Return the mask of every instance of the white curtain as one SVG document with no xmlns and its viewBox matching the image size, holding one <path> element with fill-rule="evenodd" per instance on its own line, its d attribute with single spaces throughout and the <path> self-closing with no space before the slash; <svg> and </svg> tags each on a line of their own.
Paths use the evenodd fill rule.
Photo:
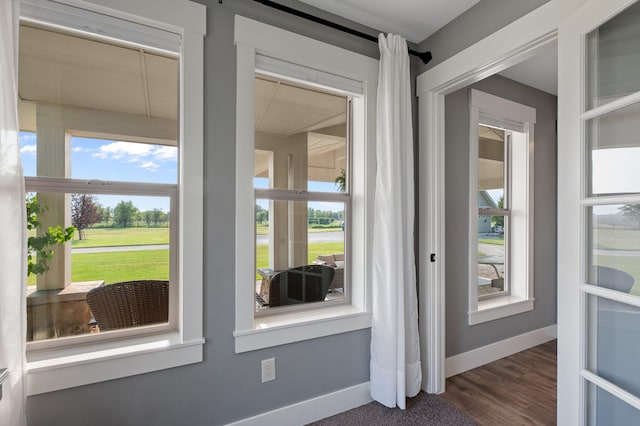
<svg viewBox="0 0 640 426">
<path fill-rule="evenodd" d="M 376 148 L 377 162 L 372 265 L 373 323 L 372 328 L 370 374 L 372 398 L 386 406 L 406 408 L 405 398 L 414 396 L 421 390 L 421 372 L 418 333 L 418 321 L 414 245 L 414 192 L 413 137 L 410 80 L 410 65 L 406 40 L 400 36 L 379 34 L 380 59 L 377 98 L 377 139 Z"/>
<path fill-rule="evenodd" d="M 0 423 L 15 426 L 25 425 L 25 382 L 23 378 L 25 361 L 26 315 L 26 221 L 24 183 L 19 153 L 17 103 L 17 63 L 19 2 L 15 0 L 0 0 L 0 223 L 2 227 L 2 236 L 0 240 L 0 308 L 0 368 L 8 368 L 9 375 L 3 386 L 2 400 L 0 400 Z"/>
</svg>

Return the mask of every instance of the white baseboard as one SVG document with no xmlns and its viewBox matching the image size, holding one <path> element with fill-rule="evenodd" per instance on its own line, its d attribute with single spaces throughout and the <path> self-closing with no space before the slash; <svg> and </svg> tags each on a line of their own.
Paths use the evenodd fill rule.
<svg viewBox="0 0 640 426">
<path fill-rule="evenodd" d="M 445 374 L 447 378 L 508 356 L 513 354 L 552 340 L 557 337 L 557 325 L 552 325 L 497 342 L 489 345 L 447 358 L 445 364 Z"/>
<path fill-rule="evenodd" d="M 370 395 L 370 382 L 367 382 L 357 385 L 277 409 L 248 418 L 240 420 L 230 424 L 232 426 L 286 426 L 288 425 L 293 426 L 306 424 L 315 421 L 337 414 L 373 401 Z"/>
</svg>

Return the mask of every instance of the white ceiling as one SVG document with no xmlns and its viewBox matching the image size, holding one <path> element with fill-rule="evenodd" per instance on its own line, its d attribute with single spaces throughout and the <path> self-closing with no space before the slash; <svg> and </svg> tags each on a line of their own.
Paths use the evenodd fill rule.
<svg viewBox="0 0 640 426">
<path fill-rule="evenodd" d="M 384 0 L 299 0 L 313 6 L 378 30 L 402 35 L 410 42 L 419 43 L 468 9 L 476 4 L 480 0 L 396 0 L 392 1 Z M 554 47 L 535 57 L 500 73 L 506 77 L 546 92 L 557 95 L 557 46 Z"/>
<path fill-rule="evenodd" d="M 315 7 L 349 19 L 360 24 L 388 33 L 400 34 L 410 42 L 419 43 L 481 0 L 338 0 L 299 0 Z"/>
</svg>

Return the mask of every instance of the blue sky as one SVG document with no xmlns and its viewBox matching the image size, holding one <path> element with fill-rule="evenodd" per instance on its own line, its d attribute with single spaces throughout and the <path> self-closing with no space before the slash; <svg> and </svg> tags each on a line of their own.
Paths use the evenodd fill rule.
<svg viewBox="0 0 640 426">
<path fill-rule="evenodd" d="M 95 139 L 78 137 L 73 137 L 71 143 L 71 177 L 81 179 L 93 179 L 115 181 L 166 183 L 177 183 L 177 147 Z M 97 195 L 99 202 L 105 207 L 114 207 L 121 200 L 127 201 L 131 200 L 138 209 L 142 211 L 158 208 L 165 212 L 169 212 L 169 199 L 165 197 L 142 197 Z M 20 132 L 20 147 L 23 170 L 25 176 L 36 176 L 36 137 L 34 133 Z"/>
<path fill-rule="evenodd" d="M 114 181 L 169 183 L 177 183 L 177 148 L 175 147 L 77 137 L 73 137 L 71 143 L 71 177 L 79 179 L 92 179 Z M 165 212 L 169 212 L 169 199 L 162 197 L 141 197 L 96 195 L 102 207 L 114 207 L 118 202 L 131 200 L 140 211 L 150 210 L 158 208 Z M 36 176 L 36 133 L 21 132 L 19 139 L 24 176 Z M 308 191 L 337 192 L 337 186 L 332 182 L 309 182 Z M 310 202 L 308 206 L 316 209 L 337 211 L 345 209 L 342 203 L 332 203 Z M 255 178 L 254 183 L 256 188 L 268 188 L 268 180 L 263 178 Z M 264 208 L 268 208 L 268 202 L 260 199 L 259 204 Z"/>
</svg>

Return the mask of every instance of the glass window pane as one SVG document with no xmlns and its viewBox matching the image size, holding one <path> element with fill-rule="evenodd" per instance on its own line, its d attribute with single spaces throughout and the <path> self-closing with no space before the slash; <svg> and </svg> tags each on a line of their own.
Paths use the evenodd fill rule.
<svg viewBox="0 0 640 426">
<path fill-rule="evenodd" d="M 286 81 L 262 76 L 257 76 L 255 82 L 255 131 L 254 184 L 256 188 L 267 188 L 330 192 L 344 192 L 347 172 L 347 97 L 325 92 Z"/>
<path fill-rule="evenodd" d="M 505 236 L 504 232 L 505 216 L 479 216 L 478 248 L 478 267 L 477 272 L 478 278 L 478 297 L 499 293 L 507 290 L 507 286 L 505 270 Z M 481 229 L 481 225 L 486 225 L 487 230 Z"/>
<path fill-rule="evenodd" d="M 587 299 L 587 321 L 590 325 L 587 337 L 587 367 L 592 372 L 630 393 L 640 397 L 640 371 L 637 367 L 637 363 L 640 358 L 640 308 L 635 307 L 600 297 L 589 295 Z"/>
<path fill-rule="evenodd" d="M 489 208 L 504 207 L 505 181 L 505 130 L 479 125 L 478 178 L 478 208 Z"/>
<path fill-rule="evenodd" d="M 591 262 L 588 280 L 590 284 L 596 285 L 627 293 L 640 295 L 640 289 L 638 285 L 640 281 L 640 204 L 631 204 L 627 205 L 605 205 L 591 207 L 588 212 L 591 218 L 588 232 L 591 237 L 589 253 Z"/>
<path fill-rule="evenodd" d="M 87 292 L 93 288 L 114 283 L 143 280 L 168 281 L 170 277 L 170 224 L 169 197 L 131 196 L 83 194 L 39 193 L 27 195 L 31 210 L 41 225 L 28 231 L 32 258 L 31 262 L 38 263 L 43 257 L 36 253 L 37 241 L 48 238 L 46 232 L 49 227 L 74 226 L 73 238 L 62 247 L 58 244 L 45 246 L 46 251 L 53 250 L 47 264 L 49 270 L 29 275 L 27 292 L 28 340 L 40 340 L 95 332 L 99 330 L 91 324 L 92 314 L 86 302 Z M 69 212 L 70 222 L 65 223 L 64 216 L 65 209 Z M 40 206 L 34 209 L 33 202 Z"/>
<path fill-rule="evenodd" d="M 601 426 L 618 425 L 631 426 L 640 424 L 640 411 L 595 385 L 595 384 L 586 381 L 586 424 L 590 426 Z"/>
<path fill-rule="evenodd" d="M 71 144 L 71 178 L 92 179 L 115 181 L 166 183 L 177 183 L 178 169 L 177 156 L 178 150 L 176 146 L 85 138 L 73 137 Z"/>
<path fill-rule="evenodd" d="M 636 3 L 611 19 L 587 35 L 587 104 L 588 109 L 607 103 L 620 97 L 640 90 L 640 78 L 636 71 L 640 65 L 640 27 L 638 23 L 640 19 L 640 3 Z"/>
<path fill-rule="evenodd" d="M 640 104 L 635 104 L 588 121 L 586 126 L 588 152 L 590 156 L 588 173 L 589 195 L 599 195 L 620 194 L 640 192 L 640 140 L 637 135 L 640 135 Z"/>
<path fill-rule="evenodd" d="M 257 309 L 290 304 L 328 300 L 344 299 L 345 291 L 345 271 L 348 271 L 345 254 L 345 204 L 340 202 L 312 202 L 271 200 L 257 199 L 256 204 L 256 281 Z M 311 278 L 308 285 L 319 285 L 319 290 L 301 299 L 291 296 L 291 300 L 285 300 L 283 279 L 294 280 L 289 275 L 300 275 L 302 271 L 310 273 L 318 280 L 313 283 Z M 297 289 L 290 288 L 291 291 L 303 291 L 303 281 L 296 282 Z M 274 291 L 279 291 L 279 295 L 277 300 L 272 297 Z M 330 268 L 309 268 L 312 266 L 326 266 Z"/>
</svg>

